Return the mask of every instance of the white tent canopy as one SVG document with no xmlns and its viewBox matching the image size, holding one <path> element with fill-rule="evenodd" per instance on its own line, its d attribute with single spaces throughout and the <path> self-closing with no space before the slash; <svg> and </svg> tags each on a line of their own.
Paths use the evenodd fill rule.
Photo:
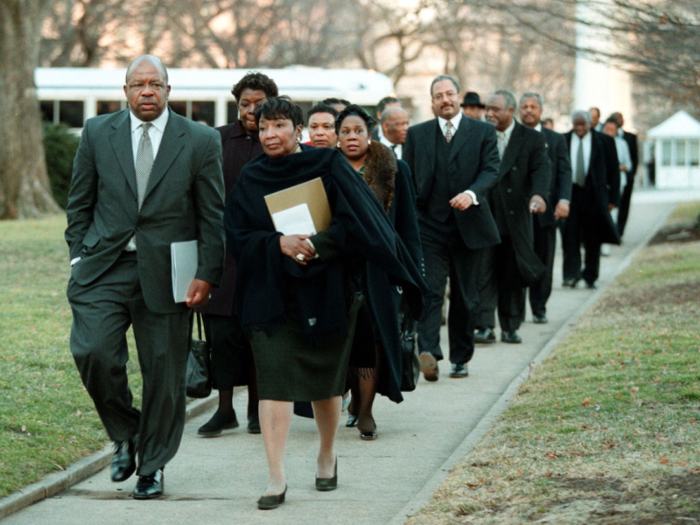
<svg viewBox="0 0 700 525">
<path fill-rule="evenodd" d="M 651 129 L 647 134 L 649 140 L 653 142 L 653 149 L 656 168 L 656 186 L 661 189 L 666 188 L 671 189 L 700 188 L 700 122 L 684 111 L 680 111 L 661 124 Z"/>
<path fill-rule="evenodd" d="M 700 137 L 700 122 L 685 111 L 679 111 L 662 123 L 648 131 L 647 136 L 651 139 L 674 138 L 693 138 Z"/>
</svg>

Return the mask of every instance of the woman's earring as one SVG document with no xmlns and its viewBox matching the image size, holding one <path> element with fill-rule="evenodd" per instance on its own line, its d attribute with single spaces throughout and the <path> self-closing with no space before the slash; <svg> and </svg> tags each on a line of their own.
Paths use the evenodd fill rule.
<svg viewBox="0 0 700 525">
<path fill-rule="evenodd" d="M 371 139 L 368 139 L 368 144 L 369 146 L 372 142 Z"/>
<path fill-rule="evenodd" d="M 340 141 L 338 141 L 336 146 L 339 150 L 341 146 L 341 145 Z"/>
</svg>

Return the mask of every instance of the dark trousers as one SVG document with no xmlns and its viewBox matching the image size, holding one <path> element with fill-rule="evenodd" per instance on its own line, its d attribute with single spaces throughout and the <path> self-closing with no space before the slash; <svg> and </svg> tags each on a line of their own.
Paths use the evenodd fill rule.
<svg viewBox="0 0 700 525">
<path fill-rule="evenodd" d="M 440 330 L 442 318 L 442 309 L 447 278 L 450 276 L 450 310 L 448 316 L 448 330 L 450 353 L 450 362 L 455 363 L 466 363 L 471 359 L 474 349 L 474 325 L 478 304 L 478 271 L 482 250 L 471 250 L 464 243 L 453 219 L 448 220 L 447 224 L 436 221 L 427 217 L 421 216 L 419 222 L 425 264 L 426 284 L 429 291 L 421 320 L 418 324 L 418 342 L 420 352 L 429 352 L 438 360 L 442 360 L 443 356 L 440 346 Z"/>
<path fill-rule="evenodd" d="M 82 379 L 110 438 L 115 441 L 139 438 L 136 442 L 139 460 L 138 475 L 150 475 L 173 458 L 179 447 L 185 421 L 186 396 L 185 391 L 185 376 L 188 347 L 188 312 L 163 314 L 150 311 L 145 303 L 139 280 L 135 253 L 124 253 L 108 271 L 95 282 L 85 287 L 69 280 L 67 295 L 73 312 L 70 347 Z M 129 358 L 126 335 L 129 325 L 133 328 L 143 380 L 141 412 L 132 405 L 133 398 L 128 383 L 126 364 Z"/>
<path fill-rule="evenodd" d="M 587 196 L 586 189 L 574 184 L 572 190 L 572 198 L 570 204 L 570 214 L 564 222 L 562 227 L 563 261 L 563 279 L 578 279 L 583 278 L 587 283 L 592 284 L 598 279 L 600 266 L 600 250 L 601 244 L 594 229 L 595 221 L 590 211 L 595 208 L 595 204 Z M 585 269 L 581 270 L 581 247 L 582 243 L 585 251 Z"/>
<path fill-rule="evenodd" d="M 633 188 L 633 182 L 629 182 L 624 187 L 622 192 L 618 215 L 617 227 L 621 238 L 624 232 L 629 213 Z"/>
<path fill-rule="evenodd" d="M 552 288 L 553 271 L 556 243 L 556 225 L 542 227 L 537 224 L 537 219 L 533 220 L 534 226 L 534 250 L 539 259 L 545 266 L 546 270 L 541 279 L 529 286 L 529 301 L 533 315 L 542 316 L 546 316 L 546 305 L 551 294 Z"/>
<path fill-rule="evenodd" d="M 204 326 L 207 340 L 211 346 L 212 384 L 216 390 L 231 390 L 236 386 L 249 385 L 250 379 L 254 378 L 255 368 L 251 346 L 236 315 L 224 316 L 203 314 Z"/>
<path fill-rule="evenodd" d="M 526 290 L 520 277 L 515 251 L 510 237 L 501 235 L 501 244 L 485 249 L 480 267 L 479 286 L 479 307 L 476 326 L 481 328 L 488 327 L 495 328 L 495 313 L 497 308 L 500 328 L 505 331 L 514 331 L 519 328 L 524 318 Z"/>
</svg>

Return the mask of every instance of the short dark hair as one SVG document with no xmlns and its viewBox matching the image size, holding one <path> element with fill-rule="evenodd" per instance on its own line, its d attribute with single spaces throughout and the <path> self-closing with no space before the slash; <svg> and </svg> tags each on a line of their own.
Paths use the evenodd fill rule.
<svg viewBox="0 0 700 525">
<path fill-rule="evenodd" d="M 356 116 L 362 119 L 366 125 L 369 132 L 376 126 L 376 120 L 371 116 L 360 106 L 352 104 L 347 106 L 336 118 L 336 133 L 339 133 L 342 123 L 347 117 Z"/>
<path fill-rule="evenodd" d="M 303 112 L 299 106 L 286 96 L 268 98 L 264 103 L 255 110 L 255 119 L 258 126 L 261 118 L 269 120 L 278 119 L 284 119 L 291 120 L 295 127 L 304 124 Z"/>
<path fill-rule="evenodd" d="M 383 97 L 379 102 L 376 107 L 376 113 L 381 115 L 388 104 L 400 103 L 400 100 L 396 97 L 392 96 Z"/>
<path fill-rule="evenodd" d="M 341 104 L 347 107 L 348 106 L 352 104 L 347 100 L 333 97 L 323 99 L 322 103 L 328 105 L 337 104 Z"/>
<path fill-rule="evenodd" d="M 615 124 L 616 128 L 620 128 L 619 120 L 611 116 L 603 123 L 603 127 L 606 124 L 611 123 Z"/>
<path fill-rule="evenodd" d="M 275 82 L 265 74 L 255 71 L 250 71 L 233 86 L 232 93 L 236 100 L 240 100 L 241 93 L 246 89 L 257 90 L 263 91 L 267 96 L 269 98 L 278 96 L 278 88 Z"/>
<path fill-rule="evenodd" d="M 334 119 L 338 116 L 338 111 L 333 107 L 329 105 L 322 103 L 317 104 L 310 109 L 307 114 L 307 121 L 313 115 L 319 113 L 328 113 L 332 115 Z"/>
<path fill-rule="evenodd" d="M 455 87 L 458 93 L 462 91 L 458 80 L 454 76 L 446 74 L 436 76 L 433 80 L 430 87 L 430 94 L 432 98 L 433 94 L 432 90 L 435 84 L 441 81 L 446 80 L 450 80 Z"/>
</svg>

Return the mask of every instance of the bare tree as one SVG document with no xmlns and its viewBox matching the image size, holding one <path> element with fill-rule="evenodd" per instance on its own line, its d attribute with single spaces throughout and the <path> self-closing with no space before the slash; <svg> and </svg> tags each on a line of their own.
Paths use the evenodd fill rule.
<svg viewBox="0 0 700 525">
<path fill-rule="evenodd" d="M 42 140 L 41 122 L 34 81 L 34 69 L 38 64 L 41 27 L 51 7 L 50 0 L 3 0 L 0 4 L 0 92 L 4 93 L 0 101 L 0 219 L 13 219 L 36 216 L 48 212 L 54 212 L 60 210 L 51 194 L 46 170 Z"/>
</svg>

